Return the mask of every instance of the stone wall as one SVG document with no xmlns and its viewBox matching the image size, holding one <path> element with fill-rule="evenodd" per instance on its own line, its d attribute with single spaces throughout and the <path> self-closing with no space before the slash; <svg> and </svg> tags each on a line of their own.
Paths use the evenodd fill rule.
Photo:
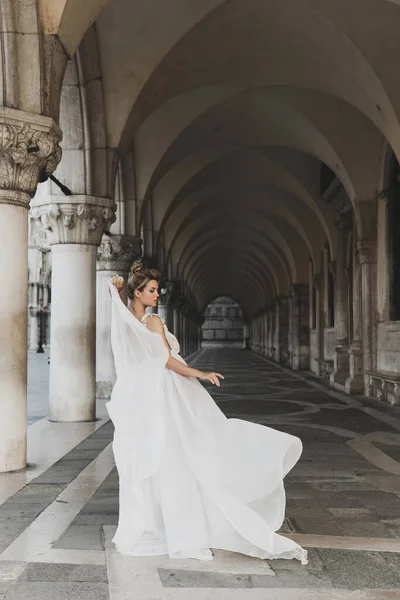
<svg viewBox="0 0 400 600">
<path fill-rule="evenodd" d="M 378 351 L 377 352 L 377 366 L 378 370 L 395 372 L 400 373 L 400 322 L 393 322 L 381 323 L 378 325 L 377 342 Z"/>
<path fill-rule="evenodd" d="M 244 323 L 240 307 L 233 301 L 226 297 L 220 297 L 213 301 L 207 308 L 205 312 L 205 320 L 202 329 L 202 347 L 219 346 L 235 346 L 242 347 L 244 343 Z"/>
</svg>

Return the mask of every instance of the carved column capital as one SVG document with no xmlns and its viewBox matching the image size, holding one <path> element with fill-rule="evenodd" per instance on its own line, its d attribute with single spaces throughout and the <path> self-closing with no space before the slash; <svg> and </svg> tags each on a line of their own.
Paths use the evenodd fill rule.
<svg viewBox="0 0 400 600">
<path fill-rule="evenodd" d="M 4 107 L 0 107 L 0 202 L 29 208 L 30 199 L 35 193 L 38 182 L 43 181 L 55 170 L 61 159 L 61 150 L 59 143 L 62 138 L 61 130 L 51 118 Z"/>
<path fill-rule="evenodd" d="M 110 226 L 115 220 L 116 205 L 109 198 L 105 198 L 82 195 L 72 195 L 65 198 L 60 196 L 51 196 L 33 203 L 31 213 L 32 218 L 40 222 L 46 233 L 47 238 L 50 245 L 61 244 L 85 244 L 98 246 L 101 242 L 103 233 L 108 230 Z"/>
<path fill-rule="evenodd" d="M 97 250 L 97 271 L 103 271 L 101 270 L 120 272 L 129 271 L 132 263 L 140 257 L 142 252 L 142 238 L 123 235 L 114 235 L 110 237 L 103 238 Z"/>
<path fill-rule="evenodd" d="M 161 289 L 160 298 L 160 304 L 164 306 L 172 306 L 175 290 L 175 285 L 173 281 L 166 281 L 162 287 Z"/>
<path fill-rule="evenodd" d="M 371 240 L 365 241 L 367 240 L 357 241 L 357 251 L 359 259 L 360 264 L 372 263 L 376 261 L 376 242 Z"/>
</svg>

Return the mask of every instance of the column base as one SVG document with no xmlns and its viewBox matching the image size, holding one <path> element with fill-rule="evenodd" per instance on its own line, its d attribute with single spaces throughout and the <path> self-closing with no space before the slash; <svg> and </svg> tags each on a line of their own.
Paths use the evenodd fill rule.
<svg viewBox="0 0 400 600">
<path fill-rule="evenodd" d="M 308 352 L 298 354 L 296 353 L 291 356 L 291 365 L 292 369 L 297 371 L 304 370 L 308 370 L 310 366 L 310 358 Z"/>
<path fill-rule="evenodd" d="M 343 343 L 337 343 L 335 347 L 334 365 L 334 369 L 330 376 L 330 382 L 332 386 L 344 392 L 345 388 L 346 382 L 349 378 L 350 374 L 349 363 L 349 348 L 347 342 L 343 340 Z"/>
<path fill-rule="evenodd" d="M 356 376 L 354 377 L 350 377 L 346 380 L 345 384 L 345 388 L 344 390 L 346 394 L 351 395 L 357 395 L 364 394 L 365 388 L 364 376 Z"/>
<path fill-rule="evenodd" d="M 361 342 L 357 341 L 351 345 L 349 351 L 349 368 L 350 374 L 345 383 L 345 392 L 348 394 L 365 394 L 365 380 L 363 370 L 363 350 Z"/>
</svg>

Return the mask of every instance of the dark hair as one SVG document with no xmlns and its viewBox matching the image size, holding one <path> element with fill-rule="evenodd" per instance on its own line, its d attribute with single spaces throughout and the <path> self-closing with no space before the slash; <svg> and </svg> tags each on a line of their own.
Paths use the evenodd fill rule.
<svg viewBox="0 0 400 600">
<path fill-rule="evenodd" d="M 127 294 L 131 301 L 134 297 L 135 290 L 143 291 L 143 290 L 150 281 L 154 280 L 158 282 L 160 278 L 160 272 L 155 269 L 149 269 L 145 268 L 141 261 L 136 261 L 131 267 L 131 272 L 127 284 Z"/>
</svg>

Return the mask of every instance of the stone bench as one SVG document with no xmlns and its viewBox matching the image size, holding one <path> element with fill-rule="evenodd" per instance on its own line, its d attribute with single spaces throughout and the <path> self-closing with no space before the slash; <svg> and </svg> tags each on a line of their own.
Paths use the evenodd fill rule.
<svg viewBox="0 0 400 600">
<path fill-rule="evenodd" d="M 381 370 L 383 371 L 365 371 L 369 378 L 367 390 L 367 395 L 372 397 L 374 390 L 376 393 L 376 397 L 380 400 L 387 401 L 390 405 L 400 404 L 400 373 L 387 371 Z"/>
<path fill-rule="evenodd" d="M 334 367 L 334 361 L 331 359 L 327 359 L 324 358 L 320 359 L 316 359 L 320 366 L 320 376 L 325 379 L 330 379 L 330 376 L 333 371 Z"/>
</svg>

